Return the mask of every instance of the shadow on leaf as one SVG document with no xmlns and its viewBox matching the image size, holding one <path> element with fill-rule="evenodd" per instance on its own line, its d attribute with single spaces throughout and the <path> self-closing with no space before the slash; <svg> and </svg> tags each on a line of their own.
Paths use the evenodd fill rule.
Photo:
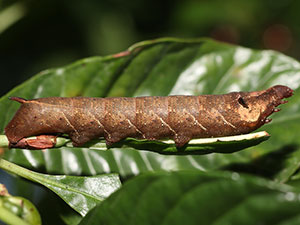
<svg viewBox="0 0 300 225">
<path fill-rule="evenodd" d="M 238 172 L 247 173 L 255 175 L 258 175 L 266 178 L 273 179 L 283 170 L 290 166 L 286 163 L 288 159 L 290 159 L 295 152 L 300 150 L 298 145 L 287 145 L 285 146 L 255 159 L 248 163 L 239 163 L 231 164 L 222 168 L 223 169 Z M 288 177 L 285 179 L 284 180 L 288 180 Z"/>
</svg>

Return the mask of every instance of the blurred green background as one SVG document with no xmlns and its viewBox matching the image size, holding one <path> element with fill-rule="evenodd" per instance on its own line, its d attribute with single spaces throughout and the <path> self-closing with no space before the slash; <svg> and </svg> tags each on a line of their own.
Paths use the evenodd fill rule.
<svg viewBox="0 0 300 225">
<path fill-rule="evenodd" d="M 71 1 L 63 0 L 22 0 L 18 1 L 8 0 L 0 0 L 0 71 L 1 75 L 0 90 L 2 95 L 31 76 L 44 69 L 61 66 L 81 58 L 97 55 L 104 55 L 118 52 L 124 50 L 132 44 L 143 40 L 166 36 L 184 37 L 191 38 L 205 36 L 231 43 L 242 45 L 246 47 L 264 49 L 274 49 L 299 59 L 300 55 L 300 1 L 290 0 L 263 1 L 259 0 L 184 0 L 153 0 L 149 1 L 133 0 L 129 1 L 119 0 L 75 0 Z"/>
<path fill-rule="evenodd" d="M 251 48 L 264 49 L 275 49 L 300 60 L 300 1 L 294 0 L 204 0 L 87 0 L 0 0 L 0 92 L 1 96 L 36 73 L 49 68 L 62 66 L 79 59 L 96 55 L 105 55 L 120 52 L 139 41 L 167 36 L 191 38 L 207 37 Z M 10 191 L 30 196 L 32 189 L 22 186 L 29 184 L 20 179 L 11 180 L 9 175 L 0 171 L 1 182 L 5 182 L 8 187 L 22 188 L 22 190 L 10 190 Z M 45 190 L 36 185 L 38 191 L 34 191 L 34 202 L 46 202 L 53 205 L 49 196 L 44 194 Z M 41 211 L 58 210 L 54 208 L 41 208 L 43 205 L 38 207 Z M 14 185 L 18 181 L 23 185 Z"/>
</svg>

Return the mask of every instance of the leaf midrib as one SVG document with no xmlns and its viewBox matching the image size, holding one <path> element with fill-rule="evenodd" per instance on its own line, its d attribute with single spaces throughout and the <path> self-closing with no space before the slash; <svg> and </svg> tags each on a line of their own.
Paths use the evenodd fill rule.
<svg viewBox="0 0 300 225">
<path fill-rule="evenodd" d="M 71 186 L 64 184 L 63 186 L 61 183 L 53 181 L 54 180 L 45 177 L 50 176 L 52 175 L 45 175 L 35 172 L 29 170 L 25 168 L 21 167 L 6 160 L 2 159 L 1 158 L 0 164 L 0 168 L 6 169 L 8 171 L 15 174 L 32 181 L 37 182 L 45 186 L 46 186 L 52 190 L 53 189 L 51 185 L 62 189 L 66 189 L 68 191 L 72 191 L 78 194 L 80 194 L 86 196 L 90 198 L 100 200 L 98 201 L 103 201 L 103 198 L 97 198 L 94 196 L 85 192 L 81 192 L 77 189 L 76 189 Z M 61 176 L 65 176 L 66 178 L 66 175 Z"/>
</svg>

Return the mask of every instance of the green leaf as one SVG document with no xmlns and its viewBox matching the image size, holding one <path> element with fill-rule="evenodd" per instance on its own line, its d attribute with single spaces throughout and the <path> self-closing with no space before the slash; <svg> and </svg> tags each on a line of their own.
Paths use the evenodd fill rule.
<svg viewBox="0 0 300 225">
<path fill-rule="evenodd" d="M 208 138 L 194 139 L 190 141 L 188 145 L 180 148 L 177 148 L 173 140 L 163 140 L 159 141 L 145 140 L 140 140 L 132 138 L 128 138 L 119 142 L 114 144 L 113 147 L 124 148 L 128 148 L 140 150 L 146 150 L 162 154 L 183 155 L 188 155 L 195 154 L 199 155 L 211 153 L 215 152 L 222 153 L 230 153 L 244 149 L 248 147 L 256 145 L 268 139 L 269 135 L 267 132 L 263 131 L 259 132 L 241 135 L 223 137 L 213 138 Z M 107 150 L 109 149 L 106 144 L 104 139 L 100 139 L 96 140 L 93 140 L 87 143 L 83 146 L 90 149 L 103 150 Z M 55 147 L 58 148 L 64 146 L 70 147 L 74 147 L 69 138 L 57 137 Z M 9 143 L 5 135 L 0 135 L 0 147 L 8 147 Z M 30 137 L 27 139 L 34 139 L 37 137 Z"/>
<path fill-rule="evenodd" d="M 61 219 L 62 219 L 65 224 L 66 225 L 75 225 L 79 224 L 83 217 L 81 216 L 76 212 L 70 208 L 67 209 L 67 211 L 64 207 L 62 211 L 60 207 L 60 209 L 59 214 Z"/>
<path fill-rule="evenodd" d="M 0 162 L 0 168 L 30 180 L 41 184 L 48 188 L 54 192 L 58 195 L 68 204 L 75 210 L 83 216 L 98 203 L 102 201 L 117 189 L 119 188 L 121 184 L 117 174 L 112 174 L 92 176 L 90 177 L 86 176 L 82 177 L 78 176 L 55 175 L 50 175 L 38 173 L 29 170 L 18 166 L 14 164 L 2 159 Z"/>
<path fill-rule="evenodd" d="M 300 207 L 299 192 L 289 186 L 281 185 L 261 179 L 235 173 L 205 173 L 193 171 L 182 171 L 170 173 L 151 173 L 138 176 L 126 182 L 123 187 L 113 194 L 107 199 L 92 210 L 81 221 L 80 225 L 89 224 L 132 224 L 162 224 L 166 225 L 171 224 L 207 224 L 238 224 L 290 224 L 289 222 L 299 221 L 299 213 Z"/>
<path fill-rule="evenodd" d="M 172 140 L 153 141 L 149 140 L 139 140 L 131 138 L 127 138 L 127 139 L 119 142 L 114 145 L 115 147 L 124 148 L 130 148 L 140 150 L 147 150 L 155 152 L 162 154 L 181 155 L 190 155 L 194 154 L 199 155 L 211 153 L 230 153 L 244 149 L 248 147 L 256 145 L 268 139 L 270 135 L 266 132 L 260 132 L 242 135 L 224 137 L 195 139 L 191 140 L 188 145 L 181 148 L 176 148 L 174 141 Z M 90 149 L 108 150 L 106 145 L 105 141 L 98 141 L 95 143 L 91 143 L 86 146 Z M 69 146 L 72 146 L 71 142 Z"/>
<path fill-rule="evenodd" d="M 155 170 L 175 170 L 186 169 L 209 170 L 224 168 L 234 168 L 239 171 L 246 167 L 269 177 L 276 178 L 281 181 L 285 181 L 298 168 L 294 163 L 290 162 L 291 152 L 299 151 L 297 147 L 300 143 L 297 132 L 300 121 L 300 92 L 298 91 L 300 83 L 300 64 L 295 60 L 282 54 L 272 51 L 259 51 L 212 41 L 207 39 L 187 40 L 168 38 L 139 43 L 122 54 L 104 57 L 95 57 L 82 60 L 61 68 L 47 70 L 37 75 L 14 89 L 0 99 L 0 113 L 0 127 L 2 131 L 20 105 L 8 100 L 8 96 L 18 96 L 26 98 L 34 98 L 50 96 L 94 96 L 98 97 L 113 96 L 167 95 L 180 94 L 219 94 L 234 91 L 251 91 L 264 89 L 276 84 L 286 85 L 296 90 L 294 95 L 288 104 L 282 106 L 282 111 L 273 116 L 273 121 L 263 127 L 271 136 L 269 140 L 257 146 L 232 154 L 213 154 L 198 156 L 164 156 L 153 153 L 132 150 L 125 148 L 114 148 L 108 151 L 89 150 L 85 148 L 75 148 L 63 147 L 59 150 L 46 150 L 42 152 L 15 150 L 6 151 L 5 158 L 18 164 L 41 171 L 45 170 L 50 173 L 69 174 L 89 174 L 93 175 L 101 173 L 117 172 L 124 176 L 130 176 L 144 171 Z M 265 163 L 273 152 L 281 152 L 281 157 L 276 158 L 275 165 L 282 165 L 275 168 L 266 168 Z M 288 169 L 288 173 L 282 173 L 282 169 Z M 283 148 L 289 151 L 282 152 Z"/>
</svg>

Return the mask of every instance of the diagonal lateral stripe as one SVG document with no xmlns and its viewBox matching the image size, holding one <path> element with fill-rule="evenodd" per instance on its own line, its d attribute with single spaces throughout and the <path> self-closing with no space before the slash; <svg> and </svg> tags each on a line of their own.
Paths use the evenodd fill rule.
<svg viewBox="0 0 300 225">
<path fill-rule="evenodd" d="M 79 137 L 80 135 L 76 128 L 74 127 L 66 116 L 64 112 L 62 110 L 61 112 L 64 118 L 67 123 L 75 132 Z"/>
<path fill-rule="evenodd" d="M 218 110 L 214 109 L 214 113 L 215 111 L 221 118 L 224 122 L 226 124 L 234 128 L 235 130 L 236 128 L 236 127 L 225 119 L 224 117 Z M 208 110 L 207 112 L 212 116 L 212 115 Z"/>
<path fill-rule="evenodd" d="M 155 114 L 160 120 L 162 123 L 163 124 L 164 124 L 176 137 L 177 135 L 176 131 L 171 128 L 163 119 L 156 114 Z"/>
<path fill-rule="evenodd" d="M 106 130 L 104 126 L 92 113 L 88 111 L 88 112 L 91 116 L 98 124 L 98 125 L 102 127 L 104 131 L 108 136 L 110 138 L 111 137 L 110 133 Z"/>
<path fill-rule="evenodd" d="M 206 128 L 200 123 L 199 122 L 192 114 L 185 110 L 184 111 L 191 116 L 196 124 L 204 130 L 206 131 L 208 129 Z"/>
<path fill-rule="evenodd" d="M 144 139 L 146 139 L 144 134 L 132 123 L 128 118 L 127 120 L 130 125 L 130 126 L 134 127 L 136 131 L 142 135 Z"/>
</svg>

